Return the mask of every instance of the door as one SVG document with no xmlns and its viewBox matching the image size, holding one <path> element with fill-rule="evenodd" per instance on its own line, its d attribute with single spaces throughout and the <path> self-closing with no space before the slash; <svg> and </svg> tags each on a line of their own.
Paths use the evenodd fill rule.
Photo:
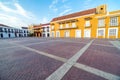
<svg viewBox="0 0 120 80">
<path fill-rule="evenodd" d="M 69 37 L 69 31 L 65 31 L 65 35 L 64 33 L 65 37 Z"/>
<path fill-rule="evenodd" d="M 90 38 L 91 36 L 91 31 L 89 30 L 84 30 L 84 37 L 86 38 Z"/>
<path fill-rule="evenodd" d="M 1 38 L 3 38 L 3 34 L 1 34 Z"/>
<path fill-rule="evenodd" d="M 76 30 L 76 36 L 74 37 L 78 38 L 81 38 L 81 30 Z"/>
<path fill-rule="evenodd" d="M 60 37 L 60 32 L 58 30 L 56 33 L 56 37 Z"/>
<path fill-rule="evenodd" d="M 97 32 L 97 37 L 100 38 L 105 38 L 105 29 L 98 29 Z"/>
<path fill-rule="evenodd" d="M 11 37 L 10 33 L 9 35 L 8 33 L 9 39 Z"/>
</svg>

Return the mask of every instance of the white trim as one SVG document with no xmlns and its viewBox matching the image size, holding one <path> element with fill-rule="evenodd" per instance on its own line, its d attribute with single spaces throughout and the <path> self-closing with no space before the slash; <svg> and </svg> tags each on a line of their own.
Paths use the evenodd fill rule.
<svg viewBox="0 0 120 80">
<path fill-rule="evenodd" d="M 98 30 L 103 30 L 104 34 L 103 37 L 104 35 L 104 39 L 105 37 L 105 28 L 98 28 L 97 31 L 97 36 L 96 36 L 98 39 Z"/>
<path fill-rule="evenodd" d="M 118 37 L 118 28 L 108 28 L 108 39 L 110 37 L 109 34 L 109 30 L 112 29 L 116 29 L 116 35 L 115 35 L 117 39 Z"/>
<path fill-rule="evenodd" d="M 109 16 L 111 17 L 120 16 L 120 13 L 117 13 L 113 14 L 109 14 L 101 16 L 94 17 L 97 18 L 105 18 Z"/>
<path fill-rule="evenodd" d="M 81 38 L 81 30 L 75 30 L 75 38 Z M 80 31 L 80 36 L 78 37 L 77 35 L 77 31 Z"/>
<path fill-rule="evenodd" d="M 59 37 L 60 37 L 60 31 L 56 31 L 56 37 Z M 57 36 L 57 33 L 59 33 L 59 35 Z"/>
</svg>

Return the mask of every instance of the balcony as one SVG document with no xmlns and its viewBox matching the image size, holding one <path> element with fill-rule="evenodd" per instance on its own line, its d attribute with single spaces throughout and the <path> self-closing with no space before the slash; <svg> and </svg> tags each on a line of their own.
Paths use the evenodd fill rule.
<svg viewBox="0 0 120 80">
<path fill-rule="evenodd" d="M 90 25 L 85 25 L 85 28 L 89 28 L 92 27 L 92 24 L 88 24 Z"/>
<path fill-rule="evenodd" d="M 59 30 L 63 30 L 70 29 L 77 29 L 79 27 L 75 26 L 70 26 L 72 27 L 60 27 Z"/>
<path fill-rule="evenodd" d="M 98 28 L 103 28 L 107 25 L 105 24 L 100 25 L 102 24 L 100 24 L 99 23 Z"/>
<path fill-rule="evenodd" d="M 54 27 L 52 27 L 51 30 L 54 30 Z"/>
</svg>

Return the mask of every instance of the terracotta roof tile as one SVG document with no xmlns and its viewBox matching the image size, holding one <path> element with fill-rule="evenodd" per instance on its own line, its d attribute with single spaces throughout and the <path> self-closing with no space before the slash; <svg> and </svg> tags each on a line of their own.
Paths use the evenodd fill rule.
<svg viewBox="0 0 120 80">
<path fill-rule="evenodd" d="M 59 17 L 53 18 L 51 22 L 60 20 L 65 19 L 76 17 L 85 15 L 89 14 L 96 13 L 96 8 L 91 9 L 87 10 L 74 13 L 63 16 Z"/>
<path fill-rule="evenodd" d="M 41 28 L 41 25 L 33 25 L 33 27 L 34 29 L 39 28 Z"/>
<path fill-rule="evenodd" d="M 49 24 L 51 23 L 47 23 L 45 24 L 41 24 L 41 26 L 51 25 Z"/>
</svg>

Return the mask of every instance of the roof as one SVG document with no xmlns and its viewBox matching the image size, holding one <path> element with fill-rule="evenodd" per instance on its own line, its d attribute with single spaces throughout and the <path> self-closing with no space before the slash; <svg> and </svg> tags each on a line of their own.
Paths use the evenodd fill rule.
<svg viewBox="0 0 120 80">
<path fill-rule="evenodd" d="M 54 18 L 53 18 L 51 22 L 61 20 L 71 18 L 81 16 L 85 15 L 90 14 L 96 13 L 96 8 L 91 9 L 87 10 L 74 13 L 63 16 L 58 17 Z"/>
<path fill-rule="evenodd" d="M 33 28 L 36 29 L 37 28 L 41 28 L 41 27 L 40 23 L 39 25 L 33 25 Z"/>
<path fill-rule="evenodd" d="M 41 24 L 41 26 L 51 25 L 49 24 L 51 23 L 47 23 L 45 24 Z"/>
<path fill-rule="evenodd" d="M 23 29 L 28 29 L 28 27 L 20 27 Z"/>
<path fill-rule="evenodd" d="M 0 26 L 9 27 L 11 26 L 3 25 L 5 24 L 0 24 Z"/>
<path fill-rule="evenodd" d="M 47 25 L 50 25 L 50 23 L 48 23 L 44 24 L 34 25 L 33 26 L 34 29 L 38 29 L 43 27 Z"/>
</svg>

